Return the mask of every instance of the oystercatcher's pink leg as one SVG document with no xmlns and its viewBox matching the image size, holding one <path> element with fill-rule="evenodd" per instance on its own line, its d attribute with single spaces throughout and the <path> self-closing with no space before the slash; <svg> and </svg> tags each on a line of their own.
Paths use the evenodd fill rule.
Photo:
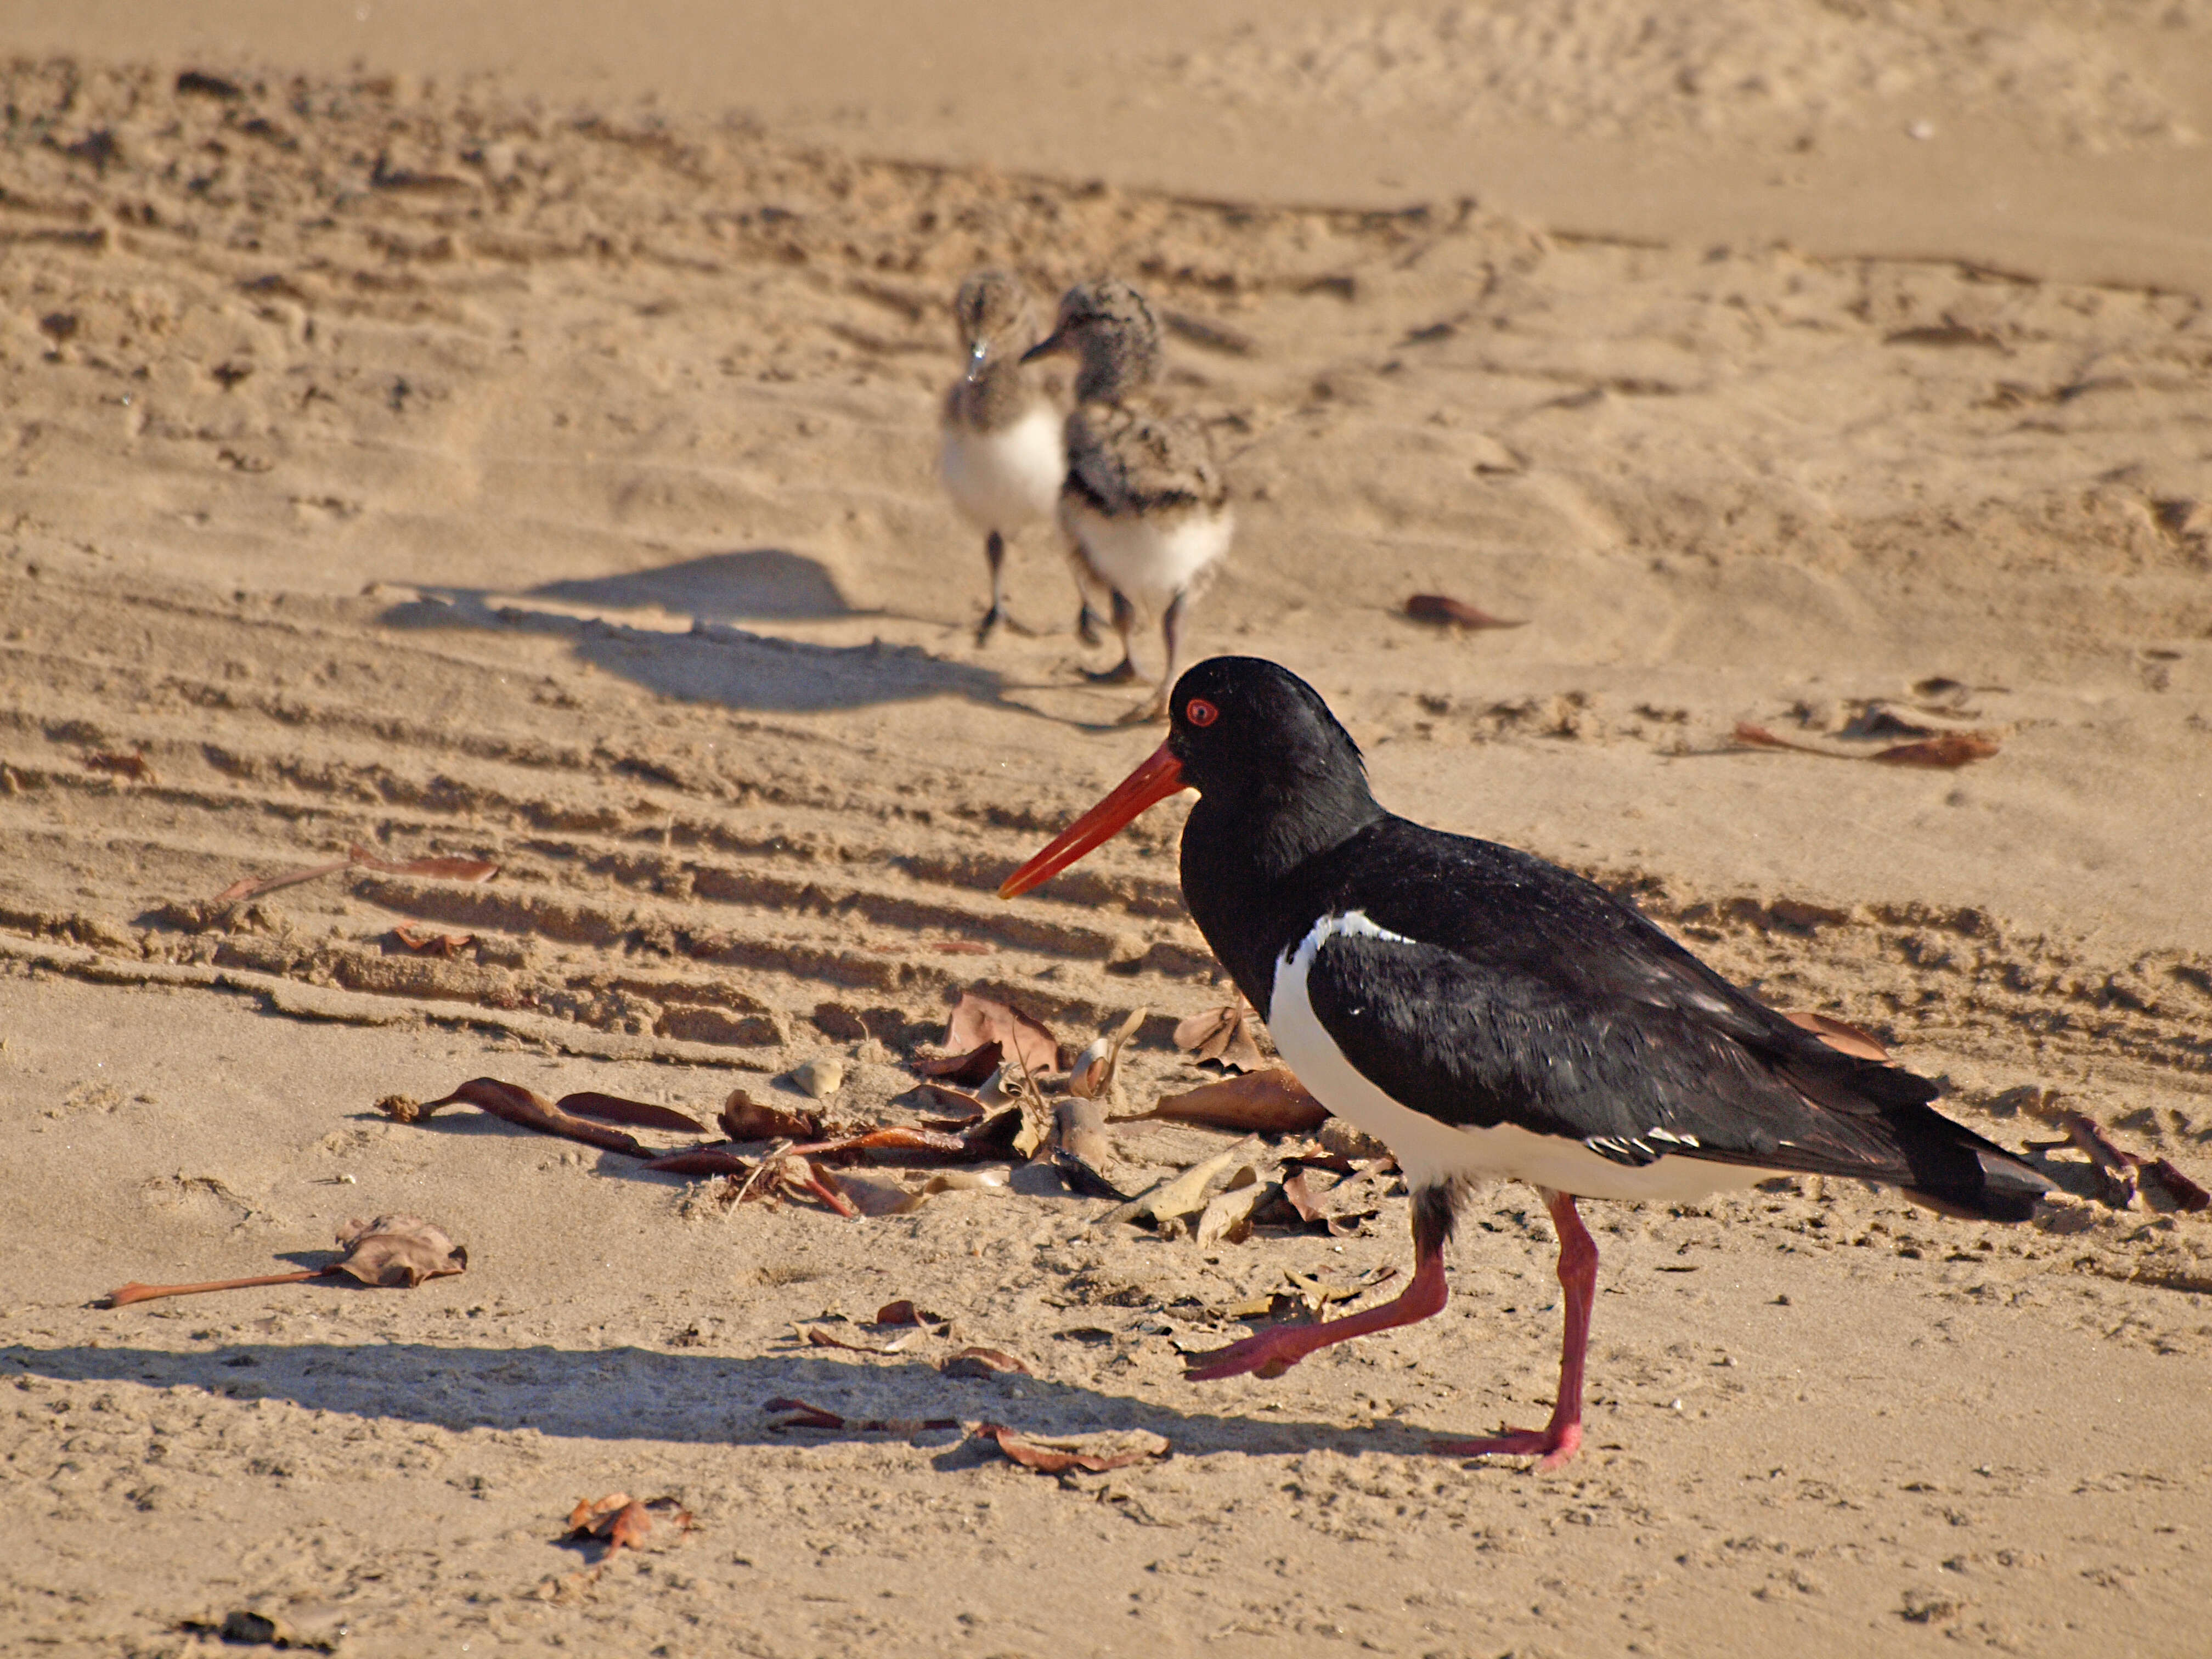
<svg viewBox="0 0 2212 1659">
<path fill-rule="evenodd" d="M 1415 1322 L 1435 1314 L 1445 1307 L 1449 1294 L 1442 1255 L 1439 1251 L 1420 1256 L 1413 1279 L 1401 1295 L 1389 1303 L 1341 1318 L 1320 1323 L 1281 1326 L 1198 1357 L 1185 1374 L 1192 1381 L 1216 1380 L 1249 1373 L 1272 1379 L 1313 1352 L 1349 1339 Z"/>
<path fill-rule="evenodd" d="M 1545 1198 L 1561 1245 L 1557 1273 L 1564 1291 L 1565 1322 L 1561 1365 L 1553 1413 L 1545 1431 L 1507 1430 L 1494 1437 L 1467 1441 L 1434 1443 L 1433 1450 L 1451 1455 L 1536 1455 L 1540 1472 L 1555 1470 L 1577 1455 L 1583 1436 L 1581 1416 L 1587 1337 L 1593 1302 L 1598 1254 L 1594 1242 L 1580 1219 L 1572 1194 L 1546 1191 Z"/>
<path fill-rule="evenodd" d="M 1192 1381 L 1216 1380 L 1249 1373 L 1271 1379 L 1318 1350 L 1352 1338 L 1416 1322 L 1443 1310 L 1449 1296 L 1442 1253 L 1451 1227 L 1451 1195 L 1440 1187 L 1417 1193 L 1412 1211 L 1417 1272 L 1405 1291 L 1389 1302 L 1334 1321 L 1279 1327 L 1194 1358 L 1185 1375 Z"/>
</svg>

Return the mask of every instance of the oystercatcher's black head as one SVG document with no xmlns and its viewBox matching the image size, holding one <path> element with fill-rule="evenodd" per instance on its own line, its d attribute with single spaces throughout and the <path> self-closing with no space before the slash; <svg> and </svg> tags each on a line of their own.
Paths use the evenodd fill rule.
<svg viewBox="0 0 2212 1659">
<path fill-rule="evenodd" d="M 1170 700 L 1170 732 L 1165 743 L 1118 787 L 1009 878 L 1000 890 L 1001 897 L 1016 897 L 1078 860 L 1158 800 L 1187 787 L 1200 791 L 1207 816 L 1239 825 L 1261 863 L 1282 867 L 1334 842 L 1377 816 L 1358 748 L 1313 688 L 1277 664 L 1256 658 L 1222 656 L 1197 664 L 1179 678 Z"/>
</svg>

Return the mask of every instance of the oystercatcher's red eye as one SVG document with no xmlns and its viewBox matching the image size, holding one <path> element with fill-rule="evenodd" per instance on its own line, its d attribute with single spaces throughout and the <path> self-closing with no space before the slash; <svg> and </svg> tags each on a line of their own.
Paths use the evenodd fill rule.
<svg viewBox="0 0 2212 1659">
<path fill-rule="evenodd" d="M 1202 727 L 1212 726 L 1218 717 L 1218 711 L 1213 704 L 1203 699 L 1194 699 L 1187 704 L 1185 711 L 1186 719 L 1193 726 Z"/>
</svg>

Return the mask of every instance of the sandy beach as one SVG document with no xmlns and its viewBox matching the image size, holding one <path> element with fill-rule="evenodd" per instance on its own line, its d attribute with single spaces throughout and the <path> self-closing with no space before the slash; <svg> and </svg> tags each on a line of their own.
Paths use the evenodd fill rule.
<svg viewBox="0 0 2212 1659">
<path fill-rule="evenodd" d="M 1238 1336 L 1269 1296 L 1394 1294 L 1411 1263 L 1403 1191 L 1340 1234 L 1279 1226 L 1204 1245 L 1114 1221 L 1044 1166 L 857 1221 L 527 1131 L 463 1106 L 404 1123 L 378 1109 L 484 1076 L 715 1113 L 733 1088 L 795 1109 L 794 1067 L 838 1060 L 842 1121 L 911 1121 L 917 1057 L 978 987 L 1082 1045 L 1141 1008 L 1117 1111 L 1207 1080 L 1170 1034 L 1228 991 L 1176 889 L 1173 801 L 1034 897 L 1002 904 L 998 883 L 1155 744 L 1074 635 L 1068 568 L 1042 528 L 1014 544 L 1008 630 L 977 647 L 985 562 L 936 480 L 937 406 L 961 365 L 948 302 L 977 264 L 1014 268 L 1042 297 L 1101 271 L 1139 283 L 1169 320 L 1167 395 L 1208 422 L 1237 497 L 1236 547 L 1188 623 L 1191 651 L 1271 656 L 1313 682 L 1358 739 L 1387 806 L 1592 875 L 1772 1005 L 1851 1022 L 1947 1088 L 1943 1110 L 2015 1149 L 2092 1118 L 2122 1151 L 2212 1178 L 2212 4 L 1261 6 L 737 8 L 410 5 L 127 7 L 0 8 L 0 1461 L 11 1545 L 0 1574 L 0 1651 L 69 1655 L 210 1653 L 259 1633 L 349 1653 L 1495 1655 L 2191 1651 L 2212 1591 L 2212 1221 L 2149 1179 L 2130 1194 L 2071 1146 L 2038 1154 L 2065 1198 L 2018 1228 L 1946 1220 L 1854 1183 L 1793 1179 L 1695 1206 L 1589 1206 L 1601 1255 L 1584 1455 L 1553 1476 L 1426 1449 L 1548 1410 L 1559 1333 L 1552 1233 L 1532 1190 L 1501 1186 L 1468 1211 L 1444 1316 L 1261 1380 L 1190 1385 L 1183 1357 Z M 322 1267 L 350 1217 L 425 1215 L 467 1247 L 467 1272 L 400 1291 L 319 1281 L 101 1309 L 113 1287 Z M 1168 1454 L 1106 1473 L 1038 1474 L 944 1419 L 1057 1435 L 1148 1431 Z M 1131 1120 L 1112 1127 L 1108 1176 L 1128 1192 L 1229 1146 L 1224 1133 Z M 576 1503 L 619 1491 L 686 1510 L 635 1552 L 562 1542 Z M 1880 749 L 1972 732 L 1995 751 L 1956 769 L 1872 763 Z M 1413 593 L 1447 593 L 1519 627 L 1448 632 L 1404 614 Z M 1028 1375 L 947 1375 L 970 1345 L 1018 1356 Z M 941 1316 L 899 1337 L 873 1316 L 903 1297 Z M 811 1401 L 848 1426 L 795 1429 L 775 1400 Z M 319 878 L 222 900 L 238 883 L 322 866 Z"/>
</svg>

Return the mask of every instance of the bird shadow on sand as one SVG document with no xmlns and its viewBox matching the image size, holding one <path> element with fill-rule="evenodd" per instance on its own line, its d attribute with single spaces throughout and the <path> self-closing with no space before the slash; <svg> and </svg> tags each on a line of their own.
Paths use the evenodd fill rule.
<svg viewBox="0 0 2212 1659">
<path fill-rule="evenodd" d="M 283 1400 L 306 1410 L 422 1424 L 451 1431 L 532 1429 L 549 1437 L 769 1446 L 904 1439 L 940 1449 L 939 1468 L 969 1461 L 954 1429 L 889 1434 L 859 1426 L 872 1420 L 945 1419 L 1012 1422 L 1027 1432 L 1056 1435 L 1143 1428 L 1166 1437 L 1176 1453 L 1290 1455 L 1314 1450 L 1425 1456 L 1439 1431 L 1389 1420 L 1364 1427 L 1180 1409 L 1045 1377 L 1021 1377 L 1017 1396 L 1006 1381 L 946 1377 L 923 1355 L 836 1360 L 795 1344 L 791 1352 L 732 1356 L 621 1346 L 577 1350 L 548 1346 L 448 1346 L 419 1342 L 233 1342 L 185 1352 L 102 1340 L 99 1343 L 43 1348 L 19 1343 L 0 1346 L 0 1374 L 202 1390 L 238 1400 Z M 770 1400 L 801 1400 L 848 1419 L 846 1428 L 789 1429 Z M 390 1294 L 335 1283 L 305 1293 L 334 1297 Z M 1039 1370 L 1049 1370 L 1055 1337 L 1026 1344 Z"/>
<path fill-rule="evenodd" d="M 661 696 L 747 710 L 791 713 L 830 711 L 949 695 L 1025 713 L 1035 712 L 1006 699 L 1000 677 L 989 670 L 933 657 L 921 648 L 877 641 L 849 647 L 793 640 L 741 629 L 731 618 L 789 621 L 870 616 L 847 605 L 826 570 L 813 560 L 781 550 L 767 549 L 706 556 L 655 570 L 544 584 L 519 596 L 471 587 L 415 586 L 418 598 L 389 606 L 378 619 L 387 628 L 532 634 L 567 641 L 576 658 Z M 589 614 L 592 610 L 642 611 L 691 617 L 689 631 Z"/>
</svg>

